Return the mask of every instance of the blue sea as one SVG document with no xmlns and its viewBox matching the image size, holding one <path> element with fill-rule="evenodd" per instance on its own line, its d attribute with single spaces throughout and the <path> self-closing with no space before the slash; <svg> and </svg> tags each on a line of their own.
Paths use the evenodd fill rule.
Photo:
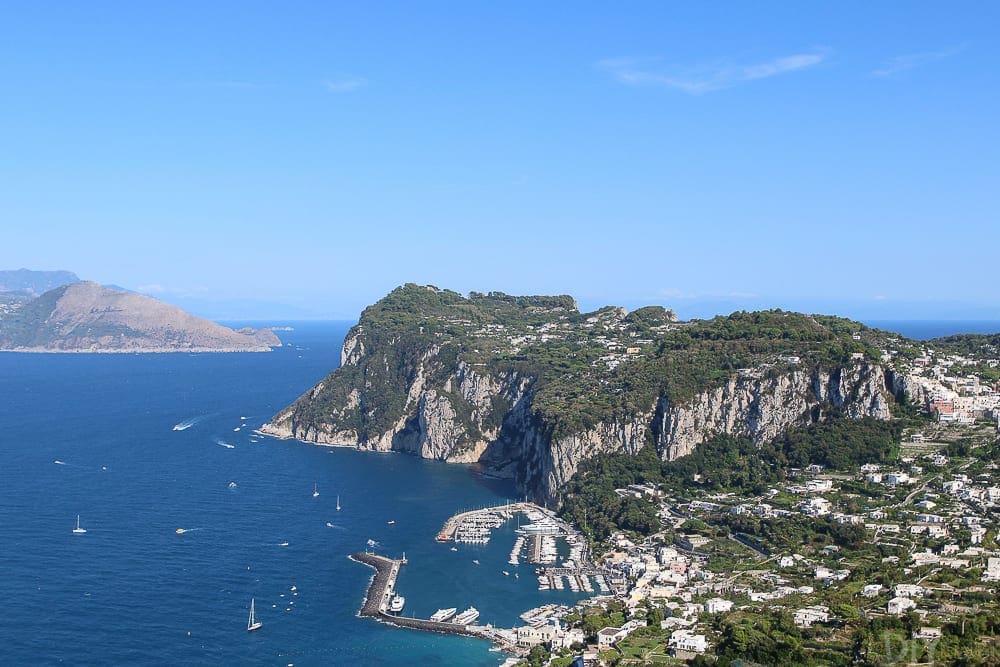
<svg viewBox="0 0 1000 667">
<path fill-rule="evenodd" d="M 958 334 L 990 334 L 1000 332 L 1000 321 L 994 320 L 866 320 L 865 324 L 879 329 L 895 332 L 916 340 L 925 340 Z"/>
<path fill-rule="evenodd" d="M 5 604 L 0 630 L 0 660 L 3 664 L 262 665 L 495 665 L 503 658 L 482 641 L 392 628 L 356 616 L 373 571 L 346 558 L 375 539 L 379 553 L 409 558 L 396 587 L 407 599 L 405 615 L 427 616 L 439 607 L 479 607 L 482 621 L 512 627 L 523 610 L 547 602 L 574 600 L 570 591 L 537 591 L 532 567 L 507 565 L 514 527 L 506 526 L 485 547 L 460 546 L 458 553 L 433 539 L 446 518 L 457 511 L 501 502 L 515 494 L 506 483 L 484 478 L 471 467 L 433 462 L 399 454 L 374 454 L 254 436 L 255 429 L 338 365 L 340 344 L 350 323 L 294 323 L 295 331 L 279 333 L 288 345 L 268 354 L 0 354 L 0 599 Z M 263 627 L 250 635 L 245 630 L 251 597 Z M 73 535 L 77 514 L 87 534 Z M 520 571 L 519 580 L 501 570 Z"/>
</svg>

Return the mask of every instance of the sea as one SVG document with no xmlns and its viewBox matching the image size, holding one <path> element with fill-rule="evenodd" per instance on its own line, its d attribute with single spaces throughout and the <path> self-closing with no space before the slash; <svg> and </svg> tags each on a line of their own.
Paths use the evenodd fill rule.
<svg viewBox="0 0 1000 667">
<path fill-rule="evenodd" d="M 865 324 L 875 328 L 895 332 L 916 340 L 928 340 L 934 338 L 966 333 L 975 334 L 991 334 L 1000 332 L 1000 321 L 994 320 L 866 320 Z"/>
<path fill-rule="evenodd" d="M 507 564 L 516 528 L 508 523 L 484 546 L 440 544 L 433 537 L 454 512 L 505 502 L 516 495 L 509 483 L 485 477 L 474 467 L 261 437 L 253 431 L 337 366 L 341 343 L 350 323 L 296 323 L 279 334 L 285 344 L 269 354 L 0 354 L 0 660 L 3 664 L 256 665 L 496 665 L 505 657 L 480 640 L 394 628 L 356 616 L 374 571 L 347 558 L 373 541 L 376 553 L 407 558 L 396 587 L 406 599 L 404 614 L 426 618 L 438 608 L 476 606 L 482 613 L 478 622 L 513 627 L 524 610 L 549 602 L 570 603 L 579 596 L 569 591 L 538 591 L 533 566 Z M 250 634 L 245 630 L 251 599 L 263 628 Z M 78 517 L 85 534 L 72 533 Z"/>
</svg>

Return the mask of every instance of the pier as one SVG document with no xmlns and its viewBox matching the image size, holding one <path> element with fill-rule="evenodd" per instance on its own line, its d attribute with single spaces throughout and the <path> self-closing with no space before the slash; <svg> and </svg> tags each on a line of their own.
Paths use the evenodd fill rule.
<svg viewBox="0 0 1000 667">
<path fill-rule="evenodd" d="M 454 515 L 448 519 L 436 537 L 437 541 L 445 542 L 454 540 L 456 532 L 463 522 L 472 519 L 481 514 L 512 513 L 526 513 L 530 511 L 540 512 L 550 517 L 555 516 L 551 511 L 529 502 L 515 502 L 502 505 L 466 511 Z"/>
<path fill-rule="evenodd" d="M 395 584 L 402 561 L 366 552 L 351 554 L 350 559 L 369 566 L 375 570 L 365 601 L 360 611 L 359 616 L 371 618 L 390 625 L 418 630 L 466 636 L 487 640 L 500 646 L 503 650 L 519 655 L 524 653 L 523 649 L 506 639 L 501 633 L 489 626 L 463 625 L 447 622 L 442 622 L 392 615 L 386 612 L 388 603 L 394 593 Z"/>
<path fill-rule="evenodd" d="M 512 513 L 519 512 L 526 512 L 530 510 L 539 510 L 540 508 L 530 503 L 522 502 L 517 502 L 493 507 L 488 507 L 459 513 L 454 515 L 447 520 L 435 539 L 444 542 L 454 540 L 456 531 L 463 522 L 480 514 L 485 513 L 508 512 Z"/>
</svg>

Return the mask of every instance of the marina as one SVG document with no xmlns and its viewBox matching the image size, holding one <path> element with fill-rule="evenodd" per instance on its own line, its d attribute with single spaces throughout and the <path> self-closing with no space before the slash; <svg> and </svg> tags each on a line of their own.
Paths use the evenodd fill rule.
<svg viewBox="0 0 1000 667">
<path fill-rule="evenodd" d="M 387 557 L 365 552 L 351 554 L 350 559 L 373 568 L 375 572 L 359 615 L 400 627 L 433 632 L 467 636 L 486 640 L 498 645 L 502 650 L 521 656 L 525 651 L 516 645 L 516 636 L 511 630 L 502 630 L 487 626 L 466 625 L 455 622 L 439 621 L 391 615 L 385 611 L 391 601 L 401 562 Z M 471 617 L 472 611 L 478 619 L 478 612 L 473 606 L 463 612 L 463 616 Z M 456 609 L 447 609 L 453 614 Z"/>
<path fill-rule="evenodd" d="M 539 590 L 571 591 L 578 594 L 599 591 L 603 594 L 610 590 L 605 571 L 590 564 L 588 548 L 584 537 L 552 511 L 527 502 L 518 502 L 457 513 L 448 519 L 435 538 L 439 542 L 452 542 L 457 544 L 484 545 L 489 543 L 493 532 L 516 517 L 518 522 L 512 547 L 508 559 L 508 564 L 515 567 L 527 563 L 541 566 L 536 571 Z M 439 608 L 426 619 L 398 615 L 402 608 L 402 598 L 395 590 L 400 567 L 406 563 L 405 556 L 398 560 L 366 552 L 352 555 L 351 560 L 368 565 L 376 570 L 360 614 L 389 624 L 427 631 L 476 637 L 493 642 L 500 649 L 516 655 L 523 655 L 526 648 L 517 645 L 517 630 L 475 625 L 481 613 L 473 605 L 459 613 L 457 607 Z M 537 628 L 559 619 L 569 611 L 568 606 L 552 603 L 525 612 L 521 617 L 529 626 Z M 560 550 L 558 540 L 565 542 L 567 548 Z M 501 570 L 502 576 L 510 576 L 511 571 Z M 473 559 L 473 564 L 478 565 L 479 559 Z"/>
</svg>

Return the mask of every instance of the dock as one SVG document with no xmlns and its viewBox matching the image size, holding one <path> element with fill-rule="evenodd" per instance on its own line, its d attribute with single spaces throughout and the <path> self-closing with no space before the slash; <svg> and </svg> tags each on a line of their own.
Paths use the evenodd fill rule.
<svg viewBox="0 0 1000 667">
<path fill-rule="evenodd" d="M 473 637 L 497 644 L 504 650 L 519 655 L 525 651 L 512 643 L 490 626 L 465 625 L 392 615 L 386 612 L 388 604 L 394 594 L 396 580 L 402 561 L 366 552 L 357 552 L 348 557 L 352 560 L 367 565 L 375 570 L 368 592 L 359 614 L 390 625 L 418 630 Z"/>
<path fill-rule="evenodd" d="M 540 512 L 553 517 L 552 512 L 531 502 L 514 502 L 501 505 L 462 512 L 454 515 L 448 519 L 436 537 L 436 541 L 445 542 L 454 540 L 456 532 L 463 522 L 480 514 L 509 512 L 510 513 L 526 513 L 530 511 Z"/>
</svg>

